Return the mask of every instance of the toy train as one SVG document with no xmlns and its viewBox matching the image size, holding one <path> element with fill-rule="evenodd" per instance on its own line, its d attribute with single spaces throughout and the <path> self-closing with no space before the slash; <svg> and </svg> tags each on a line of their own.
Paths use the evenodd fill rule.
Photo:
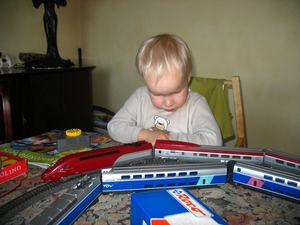
<svg viewBox="0 0 300 225">
<path fill-rule="evenodd" d="M 101 193 L 102 188 L 101 187 L 100 173 L 92 176 L 85 176 L 78 180 L 72 187 L 68 189 L 66 193 L 61 196 L 53 203 L 49 206 L 36 217 L 30 221 L 29 225 L 40 225 L 65 224 L 72 224 L 72 223 Z"/>
<path fill-rule="evenodd" d="M 263 166 L 230 160 L 226 164 L 225 162 L 205 163 L 189 163 L 166 165 L 136 166 L 132 167 L 115 167 L 103 169 L 91 177 L 87 175 L 72 187 L 62 196 L 30 223 L 31 225 L 38 224 L 71 224 L 95 198 L 105 192 L 126 191 L 141 191 L 153 189 L 165 189 L 177 187 L 199 187 L 225 184 L 227 181 L 236 183 L 280 197 L 300 203 L 300 175 L 294 174 Z"/>
<path fill-rule="evenodd" d="M 128 164 L 134 160 L 140 160 L 150 158 L 152 157 L 152 145 L 148 143 L 144 142 L 136 142 L 138 143 L 127 144 L 105 148 L 84 152 L 68 155 L 60 159 L 55 163 L 49 167 L 43 172 L 41 176 L 44 182 L 49 182 L 56 181 L 68 176 L 85 173 L 102 169 L 113 165 L 118 166 L 123 166 Z"/>
<path fill-rule="evenodd" d="M 173 187 L 191 187 L 213 185 L 223 184 L 226 183 L 227 175 L 227 170 L 226 163 L 208 163 L 198 164 L 192 163 L 190 164 L 185 164 L 157 166 L 144 166 L 132 167 L 110 168 L 102 170 L 102 192 L 106 192 L 121 191 L 159 189 Z"/>
<path fill-rule="evenodd" d="M 284 171 L 251 164 L 231 161 L 228 161 L 228 180 L 256 190 L 271 194 L 300 203 L 300 175 L 296 174 L 289 173 Z"/>
<path fill-rule="evenodd" d="M 154 149 L 150 143 L 142 142 L 111 147 L 68 155 L 61 159 L 44 171 L 42 177 L 44 181 L 55 181 L 72 175 L 88 173 L 41 214 L 29 223 L 33 224 L 71 224 L 95 198 L 105 192 L 126 191 L 136 191 L 156 189 L 164 189 L 178 187 L 192 187 L 211 186 L 233 182 L 260 191 L 300 203 L 300 157 L 274 150 L 204 146 L 200 146 L 189 143 L 174 141 L 157 141 Z M 133 162 L 142 162 L 150 159 L 173 159 L 181 163 L 169 164 L 149 165 L 127 166 Z M 95 176 L 89 175 L 90 171 L 97 171 Z"/>
<path fill-rule="evenodd" d="M 258 165 L 234 161 L 230 161 L 226 163 L 219 162 L 219 163 L 188 164 L 157 166 L 133 167 L 113 168 L 109 168 L 101 170 L 102 178 L 102 192 L 127 191 L 133 191 L 153 189 L 158 189 L 174 187 L 191 187 L 208 186 L 224 184 L 228 181 L 240 184 L 244 186 L 271 194 L 300 203 L 300 175 L 294 174 L 279 170 Z"/>
<path fill-rule="evenodd" d="M 46 182 L 56 181 L 68 176 L 99 170 L 109 167 L 113 167 L 124 166 L 135 161 L 154 158 L 175 158 L 182 161 L 187 162 L 201 163 L 226 162 L 231 160 L 265 166 L 293 173 L 300 175 L 300 156 L 293 155 L 274 150 L 267 150 L 252 148 L 239 148 L 231 147 L 209 146 L 201 146 L 190 143 L 175 141 L 162 141 L 158 140 L 156 143 L 154 150 L 151 144 L 144 142 L 140 142 L 105 148 L 68 155 L 60 159 L 54 164 L 46 169 L 42 175 L 42 179 Z"/>
<path fill-rule="evenodd" d="M 43 172 L 42 179 L 47 182 L 59 180 L 67 176 L 101 170 L 102 177 L 102 191 L 105 192 L 126 190 L 149 189 L 176 186 L 206 185 L 215 185 L 225 183 L 228 175 L 233 182 L 253 188 L 275 194 L 293 200 L 299 201 L 300 179 L 300 157 L 274 150 L 267 150 L 251 148 L 218 147 L 214 146 L 201 146 L 190 143 L 175 141 L 162 141 L 158 140 L 154 149 L 150 143 L 140 142 L 116 146 L 69 155 L 59 160 Z M 176 159 L 185 164 L 176 166 L 170 165 L 130 167 L 124 167 L 133 162 L 146 160 L 158 158 Z M 180 173 L 173 173 L 173 166 L 176 170 L 180 169 Z M 230 166 L 232 162 L 236 162 L 234 166 Z M 236 170 L 236 166 L 242 167 Z"/>
</svg>

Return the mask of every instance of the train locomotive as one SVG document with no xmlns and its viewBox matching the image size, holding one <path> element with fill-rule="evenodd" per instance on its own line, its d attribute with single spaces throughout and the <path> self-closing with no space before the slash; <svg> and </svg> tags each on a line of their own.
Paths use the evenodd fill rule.
<svg viewBox="0 0 300 225">
<path fill-rule="evenodd" d="M 97 171 L 100 176 L 98 179 L 98 189 L 96 197 L 101 194 L 106 192 L 127 191 L 141 191 L 155 189 L 164 189 L 178 187 L 190 187 L 212 186 L 231 182 L 237 184 L 292 201 L 300 203 L 300 157 L 274 150 L 267 149 L 243 148 L 212 146 L 201 146 L 190 143 L 175 141 L 164 141 L 158 140 L 154 148 L 150 143 L 140 142 L 95 150 L 73 154 L 59 160 L 54 164 L 45 170 L 41 178 L 46 182 L 56 181 L 74 175 L 88 173 L 92 171 Z M 143 162 L 157 159 L 172 159 L 176 162 L 171 164 L 144 165 Z M 127 166 L 135 163 L 133 162 L 138 162 L 138 166 Z M 59 211 L 67 211 L 60 208 Z M 84 195 L 88 198 L 88 193 Z M 85 190 L 84 193 L 90 192 Z M 87 185 L 85 189 L 89 189 Z"/>
</svg>

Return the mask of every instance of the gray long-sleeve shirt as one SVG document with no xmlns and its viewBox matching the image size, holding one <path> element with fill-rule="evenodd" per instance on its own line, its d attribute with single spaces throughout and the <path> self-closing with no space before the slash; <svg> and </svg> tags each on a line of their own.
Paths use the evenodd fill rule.
<svg viewBox="0 0 300 225">
<path fill-rule="evenodd" d="M 108 124 L 108 131 L 111 138 L 122 143 L 129 143 L 136 142 L 141 129 L 158 129 L 170 133 L 170 140 L 184 141 L 194 143 L 201 145 L 222 145 L 222 139 L 220 130 L 208 104 L 205 97 L 189 89 L 187 100 L 183 106 L 174 112 L 168 112 L 161 109 L 157 109 L 152 103 L 146 86 L 142 86 L 135 91 L 125 103 L 123 107 L 119 110 L 113 118 Z"/>
</svg>

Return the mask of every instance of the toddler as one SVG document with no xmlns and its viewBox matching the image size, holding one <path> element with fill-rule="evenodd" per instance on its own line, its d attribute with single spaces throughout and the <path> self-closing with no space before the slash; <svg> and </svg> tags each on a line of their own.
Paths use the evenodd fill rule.
<svg viewBox="0 0 300 225">
<path fill-rule="evenodd" d="M 188 47 L 182 39 L 176 36 L 167 34 L 162 34 L 148 39 L 141 44 L 136 57 L 136 65 L 138 72 L 146 85 L 137 89 L 129 98 L 108 124 L 108 131 L 111 138 L 122 143 L 129 143 L 139 141 L 145 141 L 154 145 L 157 140 L 175 140 L 195 143 L 201 145 L 222 145 L 222 139 L 220 130 L 205 97 L 193 91 L 189 88 L 189 82 L 192 76 L 192 68 L 191 55 Z"/>
</svg>

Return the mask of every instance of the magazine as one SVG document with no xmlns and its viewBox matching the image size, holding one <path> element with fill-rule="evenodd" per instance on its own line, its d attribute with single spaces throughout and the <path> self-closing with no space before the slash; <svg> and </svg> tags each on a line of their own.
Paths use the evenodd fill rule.
<svg viewBox="0 0 300 225">
<path fill-rule="evenodd" d="M 87 147 L 74 149 L 62 152 L 58 152 L 56 149 L 56 144 L 51 141 L 52 136 L 66 131 L 56 130 L 52 130 L 52 131 L 44 133 L 40 135 L 35 136 L 14 141 L 7 145 L 0 147 L 0 151 L 9 153 L 26 159 L 28 163 L 34 165 L 39 166 L 43 168 L 47 168 L 54 163 L 59 159 L 67 155 L 76 153 L 84 151 L 87 151 L 95 149 L 111 140 L 108 135 L 94 132 L 85 132 L 85 134 L 88 134 L 90 138 L 90 146 Z"/>
</svg>

